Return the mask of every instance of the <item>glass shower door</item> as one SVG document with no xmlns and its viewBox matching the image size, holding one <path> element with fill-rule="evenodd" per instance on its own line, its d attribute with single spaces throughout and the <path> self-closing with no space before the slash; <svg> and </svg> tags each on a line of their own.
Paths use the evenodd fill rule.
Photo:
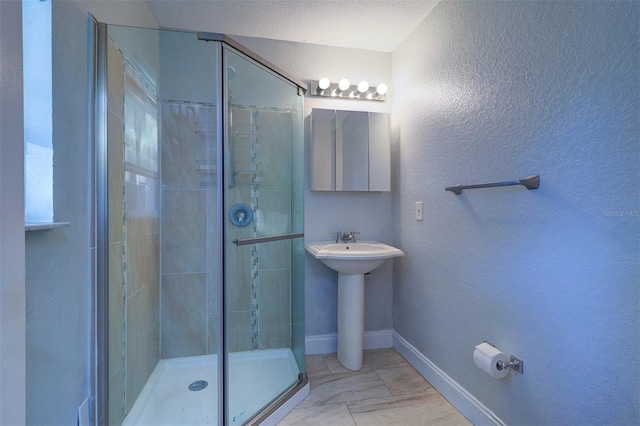
<svg viewBox="0 0 640 426">
<path fill-rule="evenodd" d="M 104 44 L 106 59 L 107 126 L 108 235 L 109 265 L 107 284 L 107 357 L 100 363 L 106 366 L 107 398 L 106 423 L 135 425 L 218 424 L 222 397 L 221 376 L 221 328 L 218 212 L 222 206 L 218 202 L 217 165 L 219 109 L 221 44 L 200 41 L 194 33 L 108 25 L 105 30 Z"/>
<path fill-rule="evenodd" d="M 302 221 L 302 96 L 298 96 L 297 88 L 251 60 L 225 46 L 222 53 L 226 75 L 226 105 L 228 109 L 224 142 L 226 170 L 224 177 L 225 233 L 225 292 L 228 404 L 229 424 L 242 424 L 251 419 L 282 394 L 300 382 L 304 368 L 304 331 L 301 326 L 303 320 Z"/>
</svg>

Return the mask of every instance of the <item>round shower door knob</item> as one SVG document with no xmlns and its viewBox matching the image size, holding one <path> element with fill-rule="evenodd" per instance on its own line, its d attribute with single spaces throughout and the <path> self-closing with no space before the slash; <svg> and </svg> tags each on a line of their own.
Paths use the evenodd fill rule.
<svg viewBox="0 0 640 426">
<path fill-rule="evenodd" d="M 244 227 L 248 225 L 252 222 L 253 218 L 253 211 L 248 205 L 241 203 L 232 206 L 229 212 L 229 219 L 231 223 L 238 227 Z"/>
</svg>

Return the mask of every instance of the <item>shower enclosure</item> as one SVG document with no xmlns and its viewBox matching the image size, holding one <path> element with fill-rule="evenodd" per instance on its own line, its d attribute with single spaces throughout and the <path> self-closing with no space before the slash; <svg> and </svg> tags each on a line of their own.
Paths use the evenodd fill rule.
<svg viewBox="0 0 640 426">
<path fill-rule="evenodd" d="M 93 23 L 95 66 L 96 201 L 98 294 L 98 415 L 100 424 L 241 424 L 262 422 L 286 403 L 309 393 L 304 364 L 304 322 L 302 221 L 303 85 L 223 35 L 115 26 Z"/>
</svg>

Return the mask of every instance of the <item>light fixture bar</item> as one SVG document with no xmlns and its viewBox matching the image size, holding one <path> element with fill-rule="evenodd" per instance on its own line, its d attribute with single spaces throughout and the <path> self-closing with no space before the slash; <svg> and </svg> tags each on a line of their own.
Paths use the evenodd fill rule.
<svg viewBox="0 0 640 426">
<path fill-rule="evenodd" d="M 317 96 L 355 100 L 386 101 L 387 84 L 382 83 L 375 85 L 367 86 L 367 90 L 361 91 L 357 88 L 364 89 L 363 81 L 357 84 L 350 84 L 345 78 L 338 83 L 330 82 L 328 87 L 325 88 L 327 82 L 324 78 L 319 80 L 310 80 L 311 89 L 308 93 L 312 96 Z M 384 88 L 383 91 L 379 89 Z"/>
</svg>

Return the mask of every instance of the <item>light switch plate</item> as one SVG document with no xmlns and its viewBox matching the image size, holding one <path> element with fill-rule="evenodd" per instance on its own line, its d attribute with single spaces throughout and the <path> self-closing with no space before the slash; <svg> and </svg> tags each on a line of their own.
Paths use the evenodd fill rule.
<svg viewBox="0 0 640 426">
<path fill-rule="evenodd" d="M 423 202 L 421 201 L 417 201 L 415 204 L 415 217 L 417 221 L 422 221 L 423 219 Z"/>
</svg>

